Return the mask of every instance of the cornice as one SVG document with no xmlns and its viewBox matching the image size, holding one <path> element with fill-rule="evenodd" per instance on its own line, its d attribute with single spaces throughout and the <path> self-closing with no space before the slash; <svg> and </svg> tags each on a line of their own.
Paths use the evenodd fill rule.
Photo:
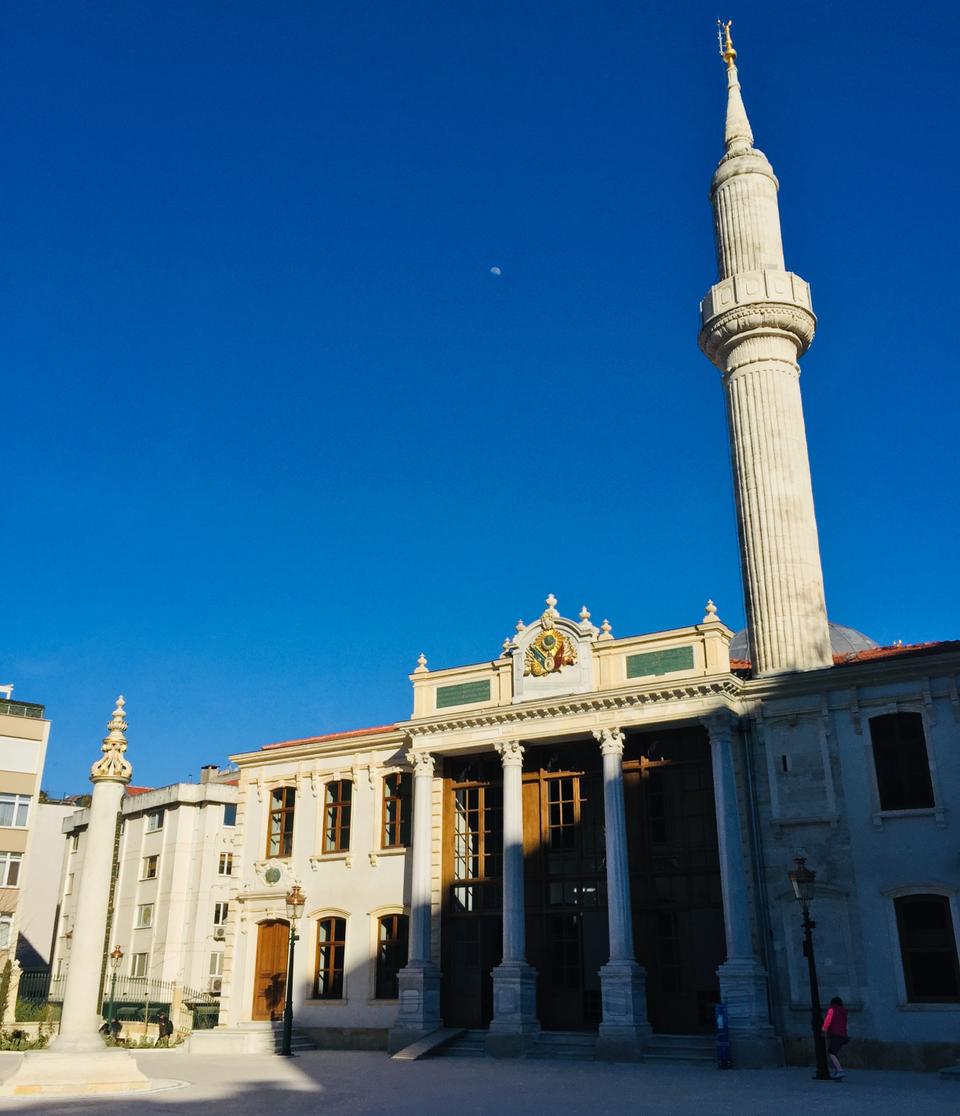
<svg viewBox="0 0 960 1116">
<path fill-rule="evenodd" d="M 713 697 L 736 701 L 740 697 L 744 681 L 731 674 L 726 674 L 680 680 L 664 686 L 643 688 L 627 687 L 594 693 L 564 696 L 507 706 L 488 707 L 471 711 L 463 711 L 441 718 L 420 718 L 398 723 L 398 727 L 415 737 L 428 736 L 487 727 L 512 726 L 566 716 L 625 710 L 633 710 Z"/>
<path fill-rule="evenodd" d="M 848 689 L 854 686 L 866 686 L 925 677 L 950 677 L 960 674 L 960 652 L 938 653 L 934 650 L 929 653 L 922 653 L 862 662 L 842 663 L 816 670 L 748 679 L 742 681 L 742 700 L 759 701 Z"/>
</svg>

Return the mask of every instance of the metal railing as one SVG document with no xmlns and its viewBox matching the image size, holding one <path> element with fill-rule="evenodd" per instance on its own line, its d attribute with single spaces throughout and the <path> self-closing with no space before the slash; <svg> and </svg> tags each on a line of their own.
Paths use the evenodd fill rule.
<svg viewBox="0 0 960 1116">
<path fill-rule="evenodd" d="M 162 1012 L 170 1018 L 172 1005 L 179 999 L 180 1011 L 175 1024 L 180 1030 L 209 1029 L 217 1025 L 219 1013 L 219 998 L 209 993 L 183 987 L 178 990 L 176 983 L 144 978 L 125 976 L 117 977 L 115 986 L 109 976 L 105 984 L 101 1012 L 104 1019 L 109 1016 L 111 996 L 113 1001 L 113 1017 L 121 1022 L 156 1024 Z M 15 1018 L 18 1022 L 59 1021 L 63 999 L 65 978 L 55 978 L 47 971 L 23 971 L 20 976 Z"/>
</svg>

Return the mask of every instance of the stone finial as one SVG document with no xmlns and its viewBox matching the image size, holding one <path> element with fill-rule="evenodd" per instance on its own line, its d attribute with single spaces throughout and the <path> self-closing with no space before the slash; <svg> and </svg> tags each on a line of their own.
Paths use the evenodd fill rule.
<svg viewBox="0 0 960 1116">
<path fill-rule="evenodd" d="M 108 732 L 102 743 L 102 757 L 92 765 L 90 777 L 92 781 L 116 781 L 128 783 L 132 775 L 132 765 L 124 756 L 127 746 L 125 732 L 128 727 L 125 717 L 125 700 L 121 694 L 117 700 L 111 719 L 107 724 Z"/>
<path fill-rule="evenodd" d="M 558 602 L 553 593 L 549 593 L 545 600 L 545 603 L 549 612 L 554 615 L 558 615 L 556 608 Z"/>
<path fill-rule="evenodd" d="M 508 655 L 515 645 L 512 638 L 508 636 L 502 641 L 502 655 L 504 656 Z"/>
<path fill-rule="evenodd" d="M 415 674 L 428 673 L 427 660 L 425 655 L 422 651 L 417 658 L 417 666 L 414 671 Z"/>
<path fill-rule="evenodd" d="M 591 614 L 586 605 L 584 604 L 581 609 L 578 615 L 582 623 L 586 623 L 590 621 Z"/>
<path fill-rule="evenodd" d="M 705 608 L 705 614 L 701 622 L 702 623 L 708 623 L 718 621 L 717 609 L 712 599 L 708 599 Z"/>
<path fill-rule="evenodd" d="M 526 624 L 519 618 L 515 626 L 515 630 L 517 634 L 522 633 L 526 628 Z"/>
<path fill-rule="evenodd" d="M 600 636 L 597 638 L 600 640 L 609 640 L 613 638 L 612 633 L 612 627 L 607 619 L 605 618 L 600 626 L 601 632 Z"/>
</svg>

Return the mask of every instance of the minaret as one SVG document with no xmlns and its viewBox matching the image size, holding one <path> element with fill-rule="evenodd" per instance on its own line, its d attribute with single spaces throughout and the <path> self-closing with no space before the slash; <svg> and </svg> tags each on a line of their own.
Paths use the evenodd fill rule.
<svg viewBox="0 0 960 1116">
<path fill-rule="evenodd" d="M 727 67 L 728 93 L 724 151 L 711 186 L 719 278 L 701 303 L 700 347 L 721 372 L 725 392 L 751 661 L 757 675 L 814 669 L 832 664 L 797 362 L 812 342 L 816 324 L 807 282 L 785 270 L 777 197 L 778 182 L 766 157 L 756 148 L 742 99 L 728 21 L 720 50 Z"/>
</svg>

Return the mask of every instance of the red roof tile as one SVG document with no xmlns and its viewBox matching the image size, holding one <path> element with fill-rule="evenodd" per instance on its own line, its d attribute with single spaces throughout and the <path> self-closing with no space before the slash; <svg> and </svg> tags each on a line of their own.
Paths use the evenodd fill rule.
<svg viewBox="0 0 960 1116">
<path fill-rule="evenodd" d="M 960 650 L 960 639 L 949 641 L 931 641 L 922 643 L 871 648 L 849 653 L 833 655 L 833 665 L 844 665 L 890 658 L 922 652 L 937 651 L 953 651 Z M 730 659 L 730 669 L 734 672 L 744 672 L 752 670 L 750 660 L 738 660 Z"/>
<path fill-rule="evenodd" d="M 296 739 L 263 745 L 260 750 L 269 750 L 305 744 L 317 743 L 344 738 L 370 735 L 391 730 L 396 727 L 395 723 L 367 728 L 364 728 L 300 739 Z"/>
<path fill-rule="evenodd" d="M 128 795 L 134 796 L 150 792 L 154 789 L 149 787 L 128 785 L 125 792 Z"/>
</svg>

